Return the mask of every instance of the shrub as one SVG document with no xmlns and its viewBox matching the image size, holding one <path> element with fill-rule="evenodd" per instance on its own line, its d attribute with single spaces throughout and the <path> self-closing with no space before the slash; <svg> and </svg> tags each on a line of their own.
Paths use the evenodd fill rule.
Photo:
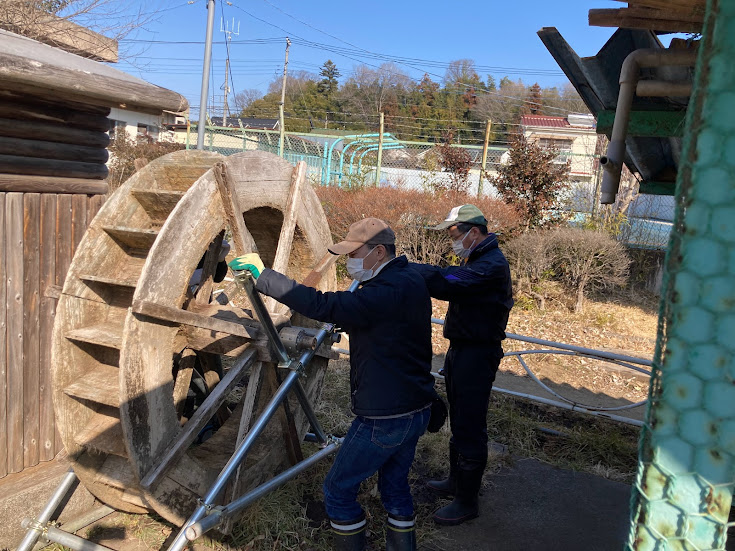
<svg viewBox="0 0 735 551">
<path fill-rule="evenodd" d="M 389 224 L 397 234 L 397 246 L 401 254 L 405 254 L 412 261 L 440 264 L 451 263 L 450 244 L 445 232 L 438 232 L 427 229 L 444 219 L 451 208 L 464 203 L 473 203 L 485 213 L 490 231 L 503 232 L 506 236 L 519 226 L 519 217 L 512 208 L 495 199 L 471 197 L 465 194 L 433 194 L 416 190 L 368 187 L 353 190 L 331 187 L 315 187 L 323 206 L 335 241 L 341 240 L 346 234 L 350 224 L 365 217 L 377 217 Z"/>
<path fill-rule="evenodd" d="M 575 312 L 582 312 L 585 292 L 592 291 L 625 284 L 630 262 L 624 246 L 604 231 L 590 231 L 574 228 L 560 228 L 552 232 L 550 236 L 554 253 L 555 272 L 561 281 L 576 292 Z"/>
<path fill-rule="evenodd" d="M 630 264 L 630 260 L 624 246 L 604 231 L 572 228 L 560 228 L 553 230 L 532 232 L 520 235 L 510 240 L 504 245 L 503 250 L 509 262 L 515 280 L 517 293 L 530 295 L 539 301 L 542 309 L 545 302 L 545 285 L 548 281 L 557 280 L 575 294 L 575 312 L 582 312 L 585 294 L 595 290 L 625 284 Z"/>
<path fill-rule="evenodd" d="M 150 161 L 167 154 L 178 150 L 185 149 L 185 145 L 171 142 L 137 142 L 132 139 L 124 132 L 118 132 L 109 147 L 110 155 L 109 172 L 107 180 L 110 191 L 114 190 L 129 178 L 136 170 L 134 164 L 135 160 L 141 158 Z"/>
</svg>

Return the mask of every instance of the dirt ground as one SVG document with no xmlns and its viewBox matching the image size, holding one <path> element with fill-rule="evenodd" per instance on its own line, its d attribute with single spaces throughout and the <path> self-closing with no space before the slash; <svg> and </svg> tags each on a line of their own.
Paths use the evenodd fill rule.
<svg viewBox="0 0 735 551">
<path fill-rule="evenodd" d="M 572 313 L 562 298 L 548 301 L 546 310 L 514 308 L 509 321 L 508 333 L 613 352 L 648 360 L 652 358 L 656 341 L 657 301 L 652 297 L 626 295 L 601 301 L 588 301 L 583 313 Z M 495 475 L 481 507 L 490 514 L 468 524 L 469 529 L 451 531 L 443 534 L 441 544 L 421 548 L 460 551 L 467 549 L 505 549 L 506 543 L 495 541 L 512 520 L 502 521 L 501 510 L 512 516 L 529 509 L 529 521 L 539 516 L 532 511 L 545 510 L 547 516 L 573 505 L 589 493 L 590 488 L 607 496 L 604 501 L 617 509 L 597 510 L 591 505 L 579 508 L 579 514 L 590 512 L 591 523 L 598 514 L 607 519 L 615 513 L 616 523 L 604 523 L 616 545 L 627 526 L 627 486 L 589 475 L 573 475 L 590 477 L 591 486 L 576 498 L 571 487 L 565 491 L 568 498 L 565 504 L 554 504 L 558 496 L 543 484 L 535 489 L 522 482 L 524 474 L 512 470 Z M 561 396 L 576 403 L 602 407 L 617 407 L 646 400 L 648 388 L 648 377 L 621 366 L 594 359 L 548 354 L 523 355 L 529 368 L 539 380 Z M 138 516 L 115 513 L 80 533 L 114 550 L 151 551 L 167 547 L 171 537 L 170 529 L 151 516 L 147 522 L 141 522 Z M 515 356 L 503 359 L 495 385 L 495 392 L 507 390 L 563 401 L 540 387 L 525 370 Z M 441 367 L 448 343 L 442 336 L 442 326 L 433 325 L 434 369 Z M 518 488 L 507 488 L 510 493 L 529 487 L 537 494 L 529 496 L 526 504 L 515 493 L 506 504 L 500 499 L 504 484 L 519 477 Z M 505 352 L 548 349 L 542 346 L 509 338 L 504 343 Z M 523 464 L 535 470 L 552 468 L 541 478 L 569 478 L 568 472 L 532 462 Z M 644 413 L 644 405 L 633 409 L 609 412 L 641 420 Z M 435 301 L 433 316 L 443 319 L 446 313 L 446 303 Z M 196 544 L 192 549 L 213 549 L 212 544 Z M 533 542 L 528 549 L 561 549 L 565 547 L 537 547 Z M 562 540 L 552 534 L 547 540 L 561 545 Z M 556 525 L 567 521 L 549 517 L 549 522 Z M 477 542 L 492 542 L 492 547 L 477 546 Z M 584 549 L 571 542 L 565 549 Z M 616 499 L 609 498 L 615 491 Z"/>
</svg>

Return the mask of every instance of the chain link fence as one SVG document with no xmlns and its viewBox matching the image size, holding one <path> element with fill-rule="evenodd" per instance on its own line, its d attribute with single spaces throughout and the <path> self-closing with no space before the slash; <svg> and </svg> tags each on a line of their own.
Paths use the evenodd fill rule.
<svg viewBox="0 0 735 551">
<path fill-rule="evenodd" d="M 307 162 L 309 180 L 317 185 L 355 189 L 375 185 L 398 188 L 430 191 L 451 187 L 451 175 L 441 168 L 436 144 L 427 142 L 400 141 L 386 133 L 383 140 L 380 166 L 378 171 L 379 134 L 302 134 L 286 132 L 284 136 L 284 158 L 294 164 L 300 161 Z M 664 250 L 667 245 L 674 213 L 674 197 L 638 194 L 632 199 L 618 228 L 618 238 L 630 246 L 638 248 Z M 573 224 L 582 224 L 597 212 L 595 193 L 601 174 L 597 156 L 561 151 L 555 162 L 570 164 L 570 185 L 562 200 L 563 208 L 568 211 Z M 244 151 L 264 151 L 279 154 L 279 132 L 275 130 L 207 126 L 205 133 L 204 148 L 227 156 Z M 499 197 L 491 182 L 499 167 L 507 158 L 508 147 L 489 146 L 486 154 L 485 173 L 481 178 L 483 146 L 456 145 L 468 153 L 471 165 L 467 180 L 467 192 L 472 195 Z M 196 147 L 196 124 L 187 131 L 173 134 L 173 139 L 191 148 Z"/>
</svg>

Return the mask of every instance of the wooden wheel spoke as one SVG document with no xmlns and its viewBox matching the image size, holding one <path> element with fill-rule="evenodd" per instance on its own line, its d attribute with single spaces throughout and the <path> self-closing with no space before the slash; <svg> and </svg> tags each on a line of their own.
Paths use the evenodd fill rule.
<svg viewBox="0 0 735 551">
<path fill-rule="evenodd" d="M 234 184 L 230 177 L 224 162 L 221 162 L 214 165 L 212 169 L 222 203 L 226 221 L 232 233 L 233 242 L 235 253 L 238 256 L 251 252 L 257 252 L 257 246 L 252 236 L 245 226 L 244 220 L 242 215 L 243 211 L 239 205 L 235 191 Z"/>
<path fill-rule="evenodd" d="M 207 305 L 211 302 L 210 300 L 214 282 L 214 277 L 217 267 L 224 237 L 223 232 L 221 232 L 210 245 L 205 255 L 195 296 L 195 300 L 197 304 Z"/>
</svg>

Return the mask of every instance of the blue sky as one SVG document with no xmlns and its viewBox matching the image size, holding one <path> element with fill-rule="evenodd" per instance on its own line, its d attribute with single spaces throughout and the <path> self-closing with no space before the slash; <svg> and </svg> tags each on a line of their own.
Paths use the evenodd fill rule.
<svg viewBox="0 0 735 551">
<path fill-rule="evenodd" d="M 345 81 L 358 64 L 378 65 L 390 60 L 413 78 L 420 79 L 425 71 L 436 81 L 441 81 L 448 63 L 463 58 L 474 60 L 483 79 L 490 73 L 498 80 L 504 76 L 546 86 L 563 85 L 567 80 L 535 33 L 543 26 L 556 26 L 580 56 L 595 55 L 615 29 L 588 27 L 587 10 L 594 8 L 617 8 L 625 5 L 609 0 L 565 0 L 561 3 L 542 0 L 451 2 L 405 0 L 365 2 L 322 0 L 318 2 L 291 0 L 217 0 L 210 91 L 221 102 L 227 52 L 226 35 L 220 31 L 224 21 L 239 34 L 233 33 L 229 47 L 232 68 L 230 86 L 233 94 L 244 89 L 266 90 L 270 81 L 281 77 L 286 35 L 294 40 L 289 53 L 289 72 L 303 70 L 316 73 L 327 59 L 334 60 Z M 133 54 L 128 60 L 117 64 L 118 68 L 158 85 L 177 91 L 189 99 L 193 116 L 198 112 L 207 13 L 206 0 L 152 0 L 142 9 L 157 13 L 157 18 L 121 43 L 121 49 Z"/>
</svg>

